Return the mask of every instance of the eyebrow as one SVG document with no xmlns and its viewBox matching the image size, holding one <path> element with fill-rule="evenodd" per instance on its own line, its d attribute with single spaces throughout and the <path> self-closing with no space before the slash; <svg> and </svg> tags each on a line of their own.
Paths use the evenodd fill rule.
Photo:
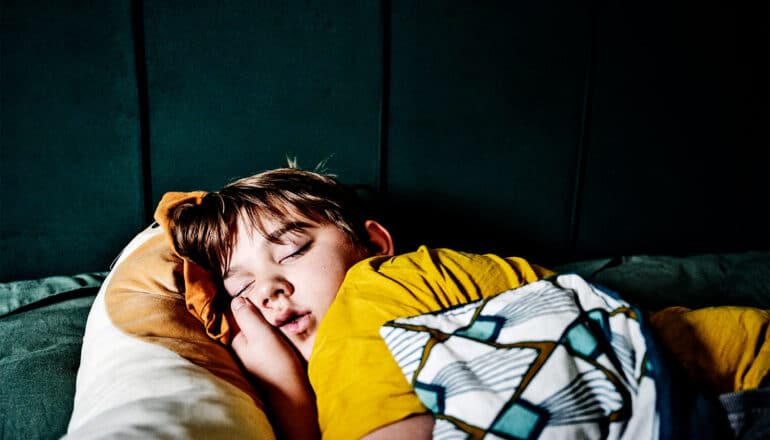
<svg viewBox="0 0 770 440">
<path fill-rule="evenodd" d="M 265 236 L 266 240 L 273 243 L 281 243 L 281 238 L 288 233 L 309 228 L 311 224 L 306 222 L 297 221 L 288 223 Z"/>
<path fill-rule="evenodd" d="M 283 236 L 291 232 L 307 229 L 312 226 L 310 223 L 299 221 L 290 222 L 282 226 L 265 236 L 266 240 L 271 243 L 282 244 L 281 240 Z M 233 276 L 233 274 L 238 272 L 237 265 L 234 271 L 231 266 L 222 276 L 222 281 L 223 281 Z"/>
</svg>

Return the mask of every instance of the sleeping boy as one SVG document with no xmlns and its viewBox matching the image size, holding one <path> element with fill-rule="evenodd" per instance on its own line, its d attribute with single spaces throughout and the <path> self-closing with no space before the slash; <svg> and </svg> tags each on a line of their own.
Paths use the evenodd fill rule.
<svg viewBox="0 0 770 440">
<path fill-rule="evenodd" d="M 614 296 L 573 278 L 556 279 L 552 272 L 520 258 L 482 255 L 421 247 L 417 251 L 396 256 L 389 230 L 364 215 L 354 193 L 330 176 L 289 167 L 265 172 L 233 182 L 216 192 L 172 206 L 168 212 L 168 227 L 178 254 L 207 270 L 221 287 L 220 297 L 230 301 L 230 308 L 222 310 L 232 328 L 228 341 L 247 371 L 253 374 L 266 400 L 268 411 L 280 438 L 434 438 L 462 433 L 469 438 L 486 434 L 504 438 L 570 435 L 592 437 L 677 437 L 722 438 L 730 431 L 725 413 L 712 391 L 693 387 L 672 373 L 678 369 L 661 353 L 640 314 Z M 711 385 L 728 383 L 729 391 L 757 388 L 770 367 L 768 347 L 723 356 L 704 376 Z M 458 346 L 447 370 L 472 380 L 450 380 L 468 405 L 494 417 L 481 426 L 448 411 L 452 403 L 447 390 L 421 381 L 433 359 L 450 354 Z M 489 376 L 487 390 L 472 381 L 489 368 L 467 354 L 477 349 L 512 366 Z M 732 320 L 754 319 L 757 341 L 768 328 L 765 311 L 740 309 L 726 315 L 725 330 Z M 466 317 L 485 325 L 496 322 L 494 337 L 514 340 L 479 338 L 478 327 L 446 327 Z M 568 384 L 547 403 L 531 403 L 559 380 Z M 692 318 L 688 310 L 660 314 L 659 324 Z M 404 361 L 402 340 L 423 341 L 407 350 L 418 358 Z M 548 370 L 551 376 L 537 384 L 535 370 Z M 548 337 L 539 333 L 552 333 L 563 320 L 566 329 Z M 440 346 L 432 360 L 418 356 Z M 449 317 L 434 328 L 423 324 Z M 503 393 L 503 404 L 488 406 Z M 696 326 L 704 320 L 697 315 L 689 323 Z M 592 301 L 608 307 L 588 309 Z M 489 318 L 483 310 L 497 309 Z M 708 353 L 717 353 L 725 347 L 715 347 Z"/>
</svg>

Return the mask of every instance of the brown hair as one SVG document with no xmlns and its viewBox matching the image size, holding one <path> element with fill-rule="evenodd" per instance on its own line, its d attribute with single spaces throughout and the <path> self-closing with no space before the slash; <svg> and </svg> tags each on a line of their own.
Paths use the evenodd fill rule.
<svg viewBox="0 0 770 440">
<path fill-rule="evenodd" d="M 199 204 L 185 203 L 178 206 L 170 213 L 169 227 L 177 252 L 220 277 L 229 265 L 229 259 L 237 237 L 237 220 L 243 213 L 259 233 L 268 239 L 269 231 L 264 230 L 262 219 L 274 219 L 287 222 L 293 219 L 309 220 L 316 223 L 334 225 L 346 233 L 354 245 L 368 247 L 368 236 L 364 227 L 365 213 L 354 191 L 329 175 L 293 168 L 281 168 L 267 171 L 235 181 L 225 186 L 219 191 L 206 194 Z"/>
</svg>

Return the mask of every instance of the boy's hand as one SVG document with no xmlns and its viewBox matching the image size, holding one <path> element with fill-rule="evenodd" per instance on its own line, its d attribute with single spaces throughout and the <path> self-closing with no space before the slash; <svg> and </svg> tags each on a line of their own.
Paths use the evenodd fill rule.
<svg viewBox="0 0 770 440">
<path fill-rule="evenodd" d="M 231 301 L 231 322 L 234 326 L 231 346 L 246 369 L 257 378 L 266 404 L 265 410 L 269 414 L 278 438 L 305 439 L 315 439 L 320 438 L 314 397 L 307 378 L 303 363 L 286 338 L 276 329 L 270 325 L 252 303 L 244 298 L 237 297 Z"/>
<path fill-rule="evenodd" d="M 270 325 L 252 303 L 246 299 L 238 297 L 233 299 L 231 306 L 233 333 L 231 344 L 234 351 L 246 369 L 260 380 L 272 382 L 283 378 L 279 377 L 291 373 L 300 373 L 305 376 L 302 364 L 290 343 L 281 335 L 279 331 Z"/>
</svg>

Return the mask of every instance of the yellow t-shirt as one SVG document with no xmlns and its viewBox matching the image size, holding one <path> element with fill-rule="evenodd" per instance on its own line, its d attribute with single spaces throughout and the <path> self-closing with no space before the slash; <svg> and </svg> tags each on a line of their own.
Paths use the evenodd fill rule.
<svg viewBox="0 0 770 440">
<path fill-rule="evenodd" d="M 434 250 L 422 247 L 415 252 L 394 257 L 377 257 L 362 261 L 350 269 L 335 300 L 320 325 L 309 361 L 309 377 L 316 394 L 320 426 L 324 437 L 331 439 L 357 439 L 378 428 L 426 410 L 405 378 L 379 333 L 380 328 L 384 323 L 396 318 L 413 316 L 440 310 L 478 300 L 540 279 L 552 273 L 521 258 L 503 258 L 492 255 L 477 255 L 442 249 Z"/>
</svg>

